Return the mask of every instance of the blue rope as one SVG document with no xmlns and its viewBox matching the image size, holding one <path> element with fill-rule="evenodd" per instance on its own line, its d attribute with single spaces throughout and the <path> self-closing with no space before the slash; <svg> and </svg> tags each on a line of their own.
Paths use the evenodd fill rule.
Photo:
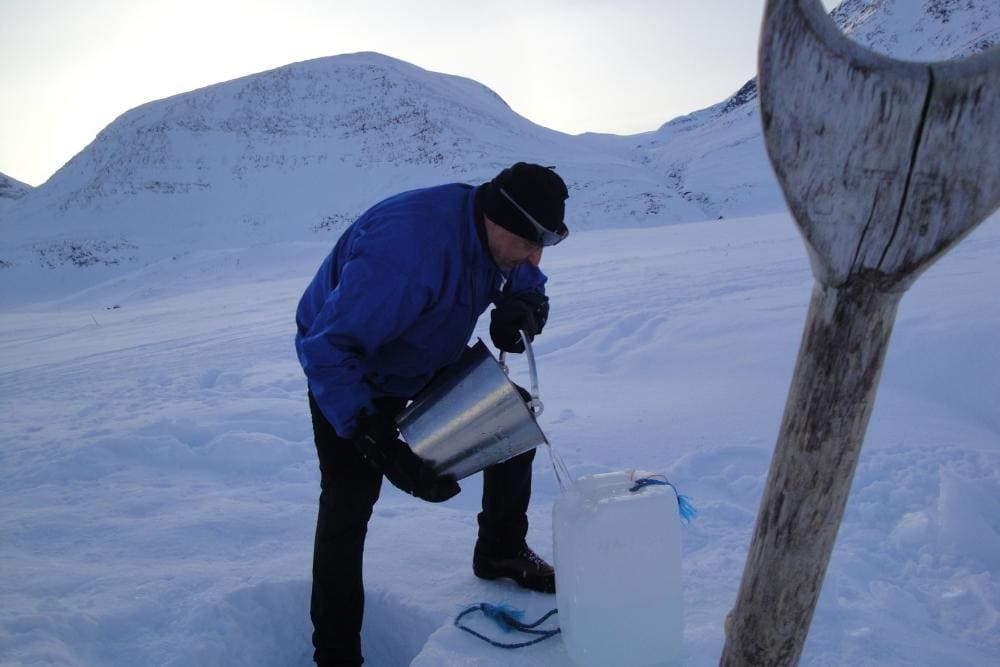
<svg viewBox="0 0 1000 667">
<path fill-rule="evenodd" d="M 676 487 L 663 475 L 656 475 L 637 479 L 629 490 L 634 493 L 647 486 L 654 485 L 666 485 L 671 487 L 674 491 L 677 497 L 679 514 L 682 522 L 689 525 L 697 515 L 697 511 L 687 496 L 680 494 Z"/>
<path fill-rule="evenodd" d="M 524 623 L 520 620 L 524 612 L 520 610 L 504 605 L 495 605 L 488 603 L 480 603 L 468 607 L 457 616 L 454 622 L 455 626 L 494 646 L 507 649 L 514 649 L 521 648 L 535 644 L 550 638 L 561 632 L 560 628 L 549 630 L 536 630 L 535 628 L 557 613 L 558 609 L 552 609 L 535 622 L 528 624 Z M 538 635 L 535 639 L 523 642 L 513 643 L 504 643 L 496 641 L 460 623 L 461 619 L 467 615 L 479 610 L 485 616 L 492 619 L 505 633 L 514 630 L 527 634 Z"/>
</svg>

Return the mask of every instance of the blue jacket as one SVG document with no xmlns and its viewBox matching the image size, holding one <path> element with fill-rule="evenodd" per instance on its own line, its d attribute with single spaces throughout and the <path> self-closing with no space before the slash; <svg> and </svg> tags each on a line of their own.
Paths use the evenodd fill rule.
<svg viewBox="0 0 1000 667">
<path fill-rule="evenodd" d="M 480 316 L 491 303 L 500 303 L 514 292 L 528 290 L 543 291 L 546 277 L 537 267 L 525 262 L 505 277 L 496 265 L 477 229 L 476 189 L 466 184 L 452 184 L 401 193 L 371 207 L 344 232 L 301 298 L 297 310 L 296 348 L 311 391 L 324 415 L 342 437 L 350 437 L 356 429 L 356 418 L 361 411 L 374 412 L 373 399 L 388 396 L 409 398 L 422 389 L 439 369 L 459 359 Z"/>
</svg>

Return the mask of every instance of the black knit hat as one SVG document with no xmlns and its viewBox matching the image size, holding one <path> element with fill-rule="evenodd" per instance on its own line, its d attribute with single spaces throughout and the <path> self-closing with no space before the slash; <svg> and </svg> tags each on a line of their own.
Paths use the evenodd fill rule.
<svg viewBox="0 0 1000 667">
<path fill-rule="evenodd" d="M 568 230 L 564 222 L 565 202 L 569 195 L 565 183 L 553 168 L 522 162 L 518 162 L 500 173 L 491 181 L 482 186 L 482 209 L 487 218 L 511 232 L 536 244 L 547 246 L 554 245 L 567 236 Z"/>
</svg>

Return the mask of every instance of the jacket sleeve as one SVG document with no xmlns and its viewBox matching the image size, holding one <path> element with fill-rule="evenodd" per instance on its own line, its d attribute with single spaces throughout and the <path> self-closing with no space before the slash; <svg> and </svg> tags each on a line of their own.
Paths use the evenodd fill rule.
<svg viewBox="0 0 1000 667">
<path fill-rule="evenodd" d="M 361 411 L 374 412 L 372 392 L 365 380 L 365 358 L 371 355 L 384 343 L 397 337 L 414 322 L 431 298 L 429 289 L 415 285 L 397 265 L 368 253 L 355 255 L 342 266 L 338 284 L 330 293 L 310 328 L 300 339 L 299 356 L 311 390 L 321 410 L 341 437 L 351 437 L 356 429 L 356 420 Z"/>
</svg>

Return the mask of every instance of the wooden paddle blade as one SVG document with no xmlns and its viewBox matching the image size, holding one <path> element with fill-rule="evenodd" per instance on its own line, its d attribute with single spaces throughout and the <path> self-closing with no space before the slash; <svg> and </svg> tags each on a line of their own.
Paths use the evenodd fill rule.
<svg viewBox="0 0 1000 667">
<path fill-rule="evenodd" d="M 1000 47 L 963 61 L 931 64 L 931 88 L 905 200 L 897 227 L 881 257 L 867 256 L 866 263 L 878 262 L 880 270 L 898 274 L 909 273 L 914 278 L 1000 206 Z"/>
<path fill-rule="evenodd" d="M 863 274 L 881 282 L 888 289 L 905 289 L 918 273 L 997 208 L 1000 189 L 1000 48 L 957 63 L 925 64 L 898 61 L 867 50 L 844 36 L 816 0 L 771 0 L 765 11 L 759 59 L 759 87 L 765 143 L 784 195 L 809 248 L 816 277 L 823 285 L 844 285 L 851 276 Z"/>
</svg>

